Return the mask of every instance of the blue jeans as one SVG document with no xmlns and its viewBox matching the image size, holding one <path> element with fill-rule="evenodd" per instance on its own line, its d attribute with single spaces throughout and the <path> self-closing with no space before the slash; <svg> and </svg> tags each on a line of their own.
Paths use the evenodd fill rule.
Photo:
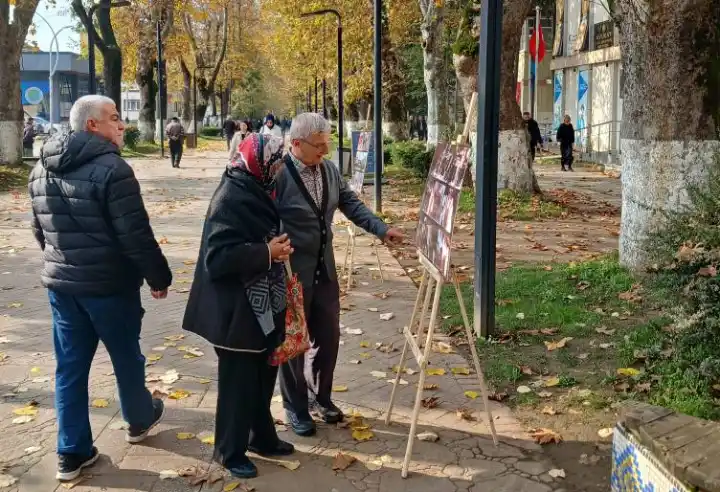
<svg viewBox="0 0 720 492">
<path fill-rule="evenodd" d="M 55 400 L 58 424 L 57 454 L 76 454 L 87 456 L 92 451 L 93 440 L 89 419 L 88 379 L 91 366 L 99 341 L 103 342 L 111 358 L 117 382 L 121 408 L 124 418 L 130 425 L 146 428 L 152 424 L 154 417 L 151 395 L 145 385 L 145 359 L 141 352 L 139 342 L 142 318 L 144 314 L 139 291 L 107 297 L 75 296 L 48 290 L 53 322 L 53 335 L 56 358 L 56 391 Z"/>
</svg>

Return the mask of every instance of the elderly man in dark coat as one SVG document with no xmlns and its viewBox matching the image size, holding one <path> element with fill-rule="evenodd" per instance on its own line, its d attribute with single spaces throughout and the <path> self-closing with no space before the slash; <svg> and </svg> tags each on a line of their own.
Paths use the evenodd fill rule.
<svg viewBox="0 0 720 492">
<path fill-rule="evenodd" d="M 292 266 L 303 285 L 306 315 L 312 348 L 305 356 L 293 360 L 281 367 L 281 388 L 288 421 L 296 435 L 307 436 L 314 434 L 316 429 L 310 411 L 329 423 L 342 421 L 343 414 L 331 401 L 333 375 L 337 358 L 340 338 L 339 315 L 340 310 L 339 287 L 334 258 L 332 224 L 334 214 L 338 209 L 359 227 L 387 242 L 402 241 L 403 235 L 399 230 L 390 228 L 364 205 L 343 179 L 336 165 L 324 158 L 329 153 L 330 123 L 317 113 L 302 113 L 293 120 L 290 131 L 291 150 L 285 158 L 285 166 L 277 178 L 277 208 L 284 227 L 293 245 Z"/>
</svg>

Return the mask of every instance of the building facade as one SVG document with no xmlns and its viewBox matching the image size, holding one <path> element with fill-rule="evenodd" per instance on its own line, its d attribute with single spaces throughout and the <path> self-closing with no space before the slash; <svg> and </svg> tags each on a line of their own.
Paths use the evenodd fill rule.
<svg viewBox="0 0 720 492">
<path fill-rule="evenodd" d="M 84 95 L 88 94 L 88 85 L 89 73 L 87 60 L 74 53 L 68 52 L 53 53 L 52 60 L 54 66 L 57 59 L 52 83 L 53 98 L 50 97 L 50 53 L 41 51 L 35 52 L 28 51 L 22 53 L 20 79 L 22 104 L 27 115 L 40 117 L 49 121 L 51 112 L 55 123 L 62 123 L 68 120 L 70 110 L 75 100 Z M 52 100 L 53 110 L 49 109 Z"/>
<path fill-rule="evenodd" d="M 565 115 L 570 116 L 576 131 L 576 148 L 581 152 L 584 160 L 603 164 L 613 167 L 619 164 L 620 132 L 622 121 L 622 88 L 623 76 L 619 43 L 619 32 L 610 17 L 607 0 L 556 0 L 554 35 L 552 47 L 552 101 L 553 129 L 557 129 Z"/>
<path fill-rule="evenodd" d="M 141 98 L 140 91 L 136 83 L 130 84 L 122 83 L 121 102 L 121 113 L 124 120 L 132 124 L 137 124 L 139 118 L 141 107 Z M 168 93 L 167 118 L 180 117 L 182 110 L 181 94 Z"/>
</svg>

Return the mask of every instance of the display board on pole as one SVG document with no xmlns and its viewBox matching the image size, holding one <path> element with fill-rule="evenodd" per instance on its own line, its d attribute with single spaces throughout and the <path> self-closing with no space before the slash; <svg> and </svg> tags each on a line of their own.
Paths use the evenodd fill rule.
<svg viewBox="0 0 720 492">
<path fill-rule="evenodd" d="M 402 473 L 403 479 L 407 476 L 417 429 L 417 423 L 422 404 L 426 372 L 438 316 L 443 286 L 448 283 L 453 283 L 469 341 L 475 340 L 467 313 L 456 273 L 451 263 L 453 230 L 464 177 L 468 167 L 469 148 L 465 145 L 440 143 L 436 149 L 421 204 L 416 239 L 422 277 L 410 322 L 403 330 L 405 341 L 385 420 L 386 424 L 390 424 L 400 378 L 404 371 L 409 350 L 419 366 L 419 379 Z M 472 353 L 475 370 L 479 380 L 488 426 L 496 446 L 498 441 L 490 408 L 488 394 L 475 345 L 472 341 L 469 345 Z M 429 311 L 429 319 L 426 333 L 424 324 Z"/>
</svg>

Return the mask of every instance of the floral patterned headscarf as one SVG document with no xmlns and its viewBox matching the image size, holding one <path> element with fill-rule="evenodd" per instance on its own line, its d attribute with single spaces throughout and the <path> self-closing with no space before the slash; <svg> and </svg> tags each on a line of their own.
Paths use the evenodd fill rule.
<svg viewBox="0 0 720 492">
<path fill-rule="evenodd" d="M 238 168 L 254 177 L 267 193 L 274 198 L 275 190 L 275 176 L 279 166 L 282 165 L 282 160 L 284 144 L 284 138 L 253 133 L 249 135 L 239 144 L 238 151 L 234 159 L 230 164 L 233 167 Z"/>
</svg>

